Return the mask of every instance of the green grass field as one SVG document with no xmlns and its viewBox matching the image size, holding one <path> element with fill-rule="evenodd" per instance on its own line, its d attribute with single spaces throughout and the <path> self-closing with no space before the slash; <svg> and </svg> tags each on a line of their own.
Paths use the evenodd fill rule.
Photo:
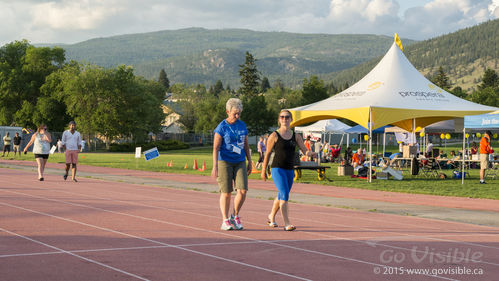
<svg viewBox="0 0 499 281">
<path fill-rule="evenodd" d="M 374 180 L 370 183 L 362 179 L 352 178 L 348 176 L 337 176 L 337 170 L 338 164 L 324 163 L 322 165 L 329 167 L 326 171 L 327 180 L 319 181 L 317 177 L 317 172 L 312 170 L 303 170 L 303 177 L 296 182 L 320 184 L 325 188 L 329 185 L 365 189 L 412 193 L 440 195 L 479 198 L 499 199 L 499 179 L 487 179 L 487 184 L 483 185 L 479 184 L 479 169 L 470 170 L 470 178 L 465 180 L 465 184 L 461 185 L 461 180 L 452 179 L 452 170 L 442 170 L 449 177 L 445 179 L 428 179 L 421 175 L 411 176 L 409 171 L 404 171 L 404 179 L 400 181 L 392 180 Z M 80 153 L 79 163 L 86 165 L 161 172 L 180 174 L 187 174 L 210 175 L 212 167 L 212 147 L 203 147 L 184 150 L 160 152 L 160 157 L 146 162 L 143 157 L 135 160 L 133 153 Z M 55 153 L 49 157 L 49 162 L 56 163 L 64 163 L 64 155 Z M 196 159 L 200 169 L 205 161 L 207 170 L 203 171 L 193 170 L 194 159 Z M 29 154 L 21 157 L 25 160 L 34 161 L 33 156 Z M 260 174 L 251 174 L 250 179 L 260 179 Z M 258 156 L 253 153 L 252 158 L 254 162 L 258 161 Z M 458 148 L 448 146 L 447 151 Z M 398 148 L 392 147 L 387 151 L 393 151 Z M 172 161 L 173 167 L 166 166 Z M 7 159 L 14 159 L 12 155 Z M 187 169 L 184 168 L 187 163 Z"/>
</svg>

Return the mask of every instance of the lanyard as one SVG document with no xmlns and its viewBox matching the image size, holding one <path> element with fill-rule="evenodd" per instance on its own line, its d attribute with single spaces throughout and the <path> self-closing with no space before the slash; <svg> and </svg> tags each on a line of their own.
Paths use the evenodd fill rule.
<svg viewBox="0 0 499 281">
<path fill-rule="evenodd" d="M 235 132 L 234 131 L 231 127 L 231 123 L 230 125 L 226 120 L 224 120 L 228 126 L 228 127 L 233 134 L 234 134 L 236 138 L 236 142 L 240 141 L 239 140 L 239 135 Z M 235 122 L 234 125 L 236 124 Z"/>
</svg>

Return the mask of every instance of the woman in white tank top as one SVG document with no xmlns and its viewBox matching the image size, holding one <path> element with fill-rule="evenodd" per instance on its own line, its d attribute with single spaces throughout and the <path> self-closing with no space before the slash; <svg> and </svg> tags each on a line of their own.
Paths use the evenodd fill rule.
<svg viewBox="0 0 499 281">
<path fill-rule="evenodd" d="M 24 149 L 24 153 L 26 153 L 29 147 L 34 144 L 33 148 L 33 152 L 38 165 L 38 177 L 39 181 L 44 181 L 43 175 L 46 163 L 47 162 L 50 150 L 51 136 L 47 130 L 47 126 L 43 124 L 39 125 L 36 133 L 32 136 L 30 141 Z"/>
</svg>

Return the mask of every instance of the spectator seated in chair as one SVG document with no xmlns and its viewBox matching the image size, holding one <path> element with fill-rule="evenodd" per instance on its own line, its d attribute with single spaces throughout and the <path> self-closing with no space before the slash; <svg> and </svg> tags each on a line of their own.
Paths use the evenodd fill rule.
<svg viewBox="0 0 499 281">
<path fill-rule="evenodd" d="M 445 167 L 448 169 L 455 169 L 457 167 L 457 163 L 456 161 L 460 160 L 460 159 L 459 155 L 456 155 L 455 151 L 451 151 L 450 153 L 449 160 L 446 162 Z"/>
<path fill-rule="evenodd" d="M 363 166 L 362 165 L 364 162 L 364 158 L 362 154 L 362 150 L 360 149 L 358 149 L 356 153 L 352 156 L 352 161 L 354 169 L 358 169 Z"/>
</svg>

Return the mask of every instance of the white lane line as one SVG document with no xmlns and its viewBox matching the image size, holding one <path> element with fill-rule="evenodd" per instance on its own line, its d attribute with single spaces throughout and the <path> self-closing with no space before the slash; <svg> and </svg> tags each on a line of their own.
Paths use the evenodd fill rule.
<svg viewBox="0 0 499 281">
<path fill-rule="evenodd" d="M 313 222 L 315 224 L 337 226 L 348 228 L 355 228 L 372 232 L 396 234 L 399 236 L 409 238 L 415 238 L 431 240 L 441 242 L 445 242 L 470 246 L 473 246 L 497 250 L 499 247 L 490 246 L 477 243 L 452 240 L 453 239 L 436 238 L 435 236 L 423 235 L 414 235 L 400 232 L 388 231 L 373 228 L 361 227 L 354 227 L 354 226 L 309 219 L 295 218 L 298 220 L 309 222 Z M 132 205 L 142 206 L 156 209 L 167 210 L 180 213 L 213 218 L 219 218 L 209 215 L 196 213 L 182 210 L 178 210 L 170 208 L 153 206 L 134 202 L 106 198 L 90 195 L 62 190 L 52 190 L 57 192 L 90 197 L 101 200 L 106 200 L 112 202 L 120 202 Z M 300 231 L 313 235 L 328 238 L 334 238 L 361 243 L 366 243 L 366 242 L 338 236 L 304 231 L 304 230 Z M 378 241 L 377 245 L 382 246 L 409 251 L 413 252 L 413 249 L 398 247 L 379 243 Z M 328 213 L 318 212 L 318 213 L 345 218 L 346 216 Z M 377 237 L 361 237 L 357 239 L 366 238 L 370 240 L 374 239 L 381 240 Z M 130 195 L 127 193 L 123 193 L 114 191 L 110 191 L 114 193 Z M 245 222 L 256 225 L 262 225 L 260 224 L 247 221 Z M 198 203 L 194 203 L 198 206 L 209 206 Z M 248 212 L 257 213 L 256 211 L 246 210 Z M 370 220 L 367 218 L 358 218 L 364 220 Z M 151 197 L 142 195 L 142 197 L 151 198 Z M 409 224 L 398 223 L 404 225 L 411 225 Z M 494 234 L 487 234 L 494 237 Z M 476 237 L 477 233 L 472 235 Z M 386 221 L 379 221 L 381 222 L 386 223 Z M 436 227 L 431 229 L 437 229 Z M 438 236 L 444 236 L 443 234 Z M 378 221 L 380 220 L 373 220 Z"/>
<path fill-rule="evenodd" d="M 200 255 L 209 257 L 221 260 L 264 271 L 300 280 L 311 280 L 306 278 L 277 271 L 262 267 L 233 260 L 210 254 L 178 246 L 165 243 L 159 241 L 138 236 L 122 232 L 107 228 L 89 224 L 75 220 L 62 217 L 43 212 L 30 209 L 14 205 L 8 203 L 0 202 L 0 205 L 8 206 L 14 208 L 50 217 L 74 223 L 101 230 L 106 231 L 125 236 L 169 247 L 193 253 Z M 86 208 L 98 209 L 109 212 L 114 213 L 120 213 L 103 209 L 99 208 L 94 208 L 89 206 Z M 36 240 L 29 239 L 29 240 L 36 241 Z M 10 233 L 10 231 L 5 231 Z"/>
<path fill-rule="evenodd" d="M 77 253 L 92 253 L 96 252 L 119 251 L 141 250 L 146 249 L 154 249 L 171 248 L 171 246 L 164 246 L 159 245 L 155 246 L 145 246 L 129 247 L 107 248 L 92 249 L 78 250 L 69 250 L 66 252 Z M 258 241 L 241 241 L 237 242 L 200 243 L 180 244 L 175 246 L 182 247 L 217 246 L 237 245 L 254 244 L 261 244 L 264 242 Z M 30 253 L 12 254 L 0 255 L 0 258 L 6 258 L 28 256 L 53 255 L 64 254 L 63 252 L 55 251 L 49 252 L 38 252 Z M 283 242 L 306 242 L 315 241 L 313 242 L 322 241 L 327 241 L 327 239 L 317 239 L 315 240 L 271 240 L 276 243 Z"/>
<path fill-rule="evenodd" d="M 237 235 L 233 235 L 226 233 L 218 231 L 213 231 L 195 227 L 170 222 L 136 215 L 119 212 L 91 206 L 83 204 L 73 203 L 65 201 L 39 196 L 33 195 L 17 192 L 8 191 L 6 192 L 16 193 L 27 196 L 61 203 L 71 205 L 92 209 L 98 210 L 106 212 L 132 217 L 140 219 L 187 228 L 188 228 L 205 232 L 215 233 L 225 235 L 232 237 L 236 237 L 241 239 L 254 240 L 273 245 L 292 249 L 336 258 L 375 266 L 384 267 L 385 265 L 375 263 L 337 255 L 307 249 L 276 243 L 246 237 Z M 157 241 L 151 240 L 146 238 L 136 237 L 136 238 L 145 240 L 153 242 L 157 242 L 161 244 L 168 245 L 168 244 Z M 432 277 L 448 280 L 455 280 L 440 276 L 430 275 L 425 275 Z M 134 235 L 123 233 L 123 234 L 128 236 L 135 237 Z M 108 229 L 112 232 L 121 233 L 114 230 Z M 81 224 L 87 225 L 86 223 L 74 221 Z M 71 219 L 67 219 L 61 217 L 61 219 L 72 221 Z M 23 209 L 22 207 L 12 206 L 14 207 Z M 0 203 L 6 205 L 4 204 L 10 205 L 9 203 Z M 95 226 L 94 227 L 101 229 L 101 227 Z M 46 215 L 53 216 L 48 214 Z M 232 262 L 232 260 L 228 260 Z"/>
<path fill-rule="evenodd" d="M 55 246 L 51 245 L 45 243 L 17 233 L 8 230 L 0 227 L 1 232 L 2 231 L 30 241 L 56 250 L 62 253 L 71 255 L 75 257 L 107 268 L 141 280 L 149 281 L 150 280 L 129 272 L 110 266 L 94 260 L 84 257 L 68 251 L 59 248 Z"/>
</svg>

